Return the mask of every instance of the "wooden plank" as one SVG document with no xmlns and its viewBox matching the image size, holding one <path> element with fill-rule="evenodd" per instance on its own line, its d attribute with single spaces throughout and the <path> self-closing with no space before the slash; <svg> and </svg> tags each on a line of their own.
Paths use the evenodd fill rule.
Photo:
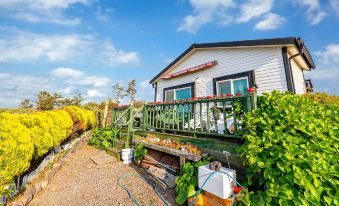
<svg viewBox="0 0 339 206">
<path fill-rule="evenodd" d="M 154 144 L 153 144 L 139 140 L 133 140 L 133 143 L 143 143 L 145 147 L 159 151 L 170 154 L 176 156 L 180 157 L 184 157 L 186 159 L 194 161 L 199 161 L 201 158 L 201 156 L 200 156 L 185 152 L 171 148 Z"/>
</svg>

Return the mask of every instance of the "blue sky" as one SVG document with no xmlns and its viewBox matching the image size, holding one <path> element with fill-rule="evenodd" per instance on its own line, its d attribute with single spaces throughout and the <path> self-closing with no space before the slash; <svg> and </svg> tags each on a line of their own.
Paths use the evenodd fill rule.
<svg viewBox="0 0 339 206">
<path fill-rule="evenodd" d="M 305 75 L 313 81 L 316 91 L 324 91 L 338 94 L 339 78 L 339 0 L 298 0 L 294 1 L 284 0 L 277 1 L 271 0 L 177 0 L 169 1 L 149 0 L 145 1 L 121 0 L 102 1 L 97 0 L 0 0 L 0 107 L 16 107 L 24 97 L 34 101 L 34 94 L 42 90 L 58 92 L 67 97 L 80 92 L 86 101 L 101 100 L 111 96 L 111 85 L 118 81 L 125 86 L 128 80 L 137 79 L 137 99 L 152 100 L 154 92 L 147 82 L 189 46 L 194 43 L 281 37 L 299 36 L 303 38 L 317 65 L 317 69 Z"/>
</svg>

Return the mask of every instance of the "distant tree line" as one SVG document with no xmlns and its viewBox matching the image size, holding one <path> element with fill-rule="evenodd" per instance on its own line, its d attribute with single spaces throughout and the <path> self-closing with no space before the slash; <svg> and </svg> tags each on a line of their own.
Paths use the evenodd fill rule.
<svg viewBox="0 0 339 206">
<path fill-rule="evenodd" d="M 47 91 L 40 91 L 39 93 L 35 95 L 36 99 L 35 103 L 38 110 L 51 110 L 57 108 L 62 108 L 62 107 L 70 105 L 79 106 L 83 100 L 83 99 L 80 93 L 77 94 L 70 98 L 64 98 L 61 94 L 57 93 L 51 93 Z M 23 109 L 28 109 L 33 108 L 33 104 L 29 99 L 25 99 L 20 103 L 19 107 Z"/>
<path fill-rule="evenodd" d="M 37 110 L 50 110 L 60 108 L 71 105 L 77 106 L 81 105 L 83 101 L 83 96 L 79 93 L 72 97 L 68 98 L 63 97 L 60 93 L 53 93 L 46 91 L 41 91 L 35 95 L 36 99 L 35 104 Z M 88 109 L 103 109 L 106 103 L 108 103 L 109 108 L 120 103 L 125 97 L 129 97 L 130 102 L 140 103 L 136 101 L 136 80 L 130 80 L 127 85 L 126 89 L 117 82 L 112 87 L 113 98 L 109 98 L 104 101 L 99 102 L 89 102 L 82 105 Z M 34 108 L 33 102 L 29 99 L 25 99 L 20 102 L 19 107 L 23 109 L 29 109 Z"/>
</svg>

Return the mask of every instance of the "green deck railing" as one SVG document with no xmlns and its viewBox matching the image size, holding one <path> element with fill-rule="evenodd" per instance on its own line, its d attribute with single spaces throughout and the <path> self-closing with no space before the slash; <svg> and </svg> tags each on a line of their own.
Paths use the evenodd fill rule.
<svg viewBox="0 0 339 206">
<path fill-rule="evenodd" d="M 172 102 L 148 104 L 145 105 L 143 111 L 143 130 L 147 131 L 151 129 L 158 130 L 165 132 L 168 131 L 184 133 L 190 133 L 194 135 L 209 135 L 218 136 L 237 137 L 235 138 L 241 137 L 242 131 L 242 118 L 244 113 L 256 109 L 257 101 L 257 97 L 255 93 L 250 93 L 240 96 L 228 96 L 216 97 L 218 96 L 211 97 L 191 99 L 179 102 Z"/>
<path fill-rule="evenodd" d="M 124 144 L 123 148 L 129 148 L 129 147 L 131 143 L 134 138 L 134 132 L 135 130 L 133 126 L 134 122 L 134 119 L 137 114 L 137 113 L 133 106 L 124 106 L 120 107 L 114 107 L 112 110 L 112 126 L 114 130 L 113 148 L 115 146 L 115 142 L 118 141 L 123 144 Z M 123 139 L 123 135 L 125 134 L 126 136 L 124 141 Z"/>
<path fill-rule="evenodd" d="M 158 102 L 145 104 L 142 109 L 141 126 L 143 131 L 152 131 L 186 133 L 195 136 L 202 136 L 209 135 L 217 137 L 224 137 L 241 138 L 242 134 L 242 119 L 245 112 L 248 112 L 256 109 L 257 105 L 257 97 L 256 93 L 248 93 L 244 95 L 234 96 L 228 96 L 224 95 L 220 96 L 210 96 L 203 98 L 195 98 L 186 100 L 167 102 Z M 114 129 L 120 126 L 125 126 L 127 129 L 128 136 L 133 139 L 134 131 L 133 120 L 137 113 L 133 106 L 113 107 L 112 114 L 112 124 Z M 129 133 L 133 130 L 133 134 Z"/>
</svg>

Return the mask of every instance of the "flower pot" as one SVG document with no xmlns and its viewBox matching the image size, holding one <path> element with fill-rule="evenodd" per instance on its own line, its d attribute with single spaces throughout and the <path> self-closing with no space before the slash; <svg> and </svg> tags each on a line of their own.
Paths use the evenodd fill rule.
<svg viewBox="0 0 339 206">
<path fill-rule="evenodd" d="M 131 163 L 134 156 L 134 149 L 130 148 L 126 149 L 122 149 L 121 152 L 121 159 L 123 160 L 123 164 L 129 164 Z"/>
<path fill-rule="evenodd" d="M 247 91 L 249 93 L 253 93 L 257 90 L 256 89 L 255 87 L 250 87 L 252 88 L 248 88 Z"/>
</svg>

